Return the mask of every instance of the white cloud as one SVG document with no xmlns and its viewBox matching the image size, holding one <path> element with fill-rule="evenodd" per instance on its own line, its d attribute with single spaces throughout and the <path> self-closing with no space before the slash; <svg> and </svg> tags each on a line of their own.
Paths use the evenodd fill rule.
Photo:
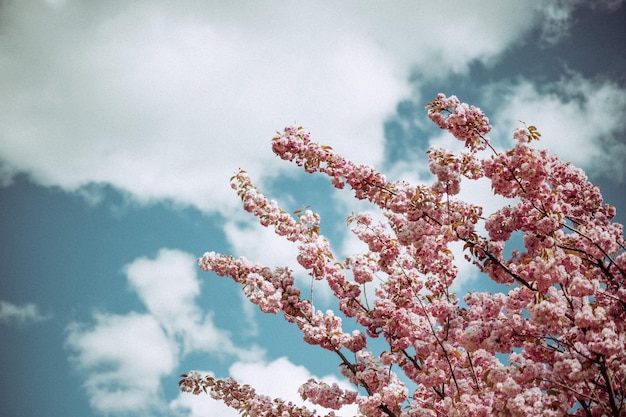
<svg viewBox="0 0 626 417">
<path fill-rule="evenodd" d="M 542 134 L 541 140 L 534 145 L 539 148 L 547 148 L 564 160 L 572 163 L 590 173 L 601 174 L 620 180 L 626 175 L 626 143 L 615 140 L 619 133 L 626 131 L 626 120 L 622 117 L 626 112 L 626 90 L 609 81 L 592 81 L 573 74 L 552 85 L 538 86 L 526 80 L 520 80 L 509 86 L 496 86 L 485 95 L 497 98 L 499 112 L 491 117 L 494 130 L 492 137 L 504 138 L 509 144 L 513 128 L 520 126 L 520 120 L 530 125 L 535 125 Z"/>
<path fill-rule="evenodd" d="M 217 328 L 213 323 L 210 315 L 204 315 L 195 298 L 201 293 L 195 257 L 185 252 L 169 249 L 161 249 L 154 259 L 138 258 L 124 268 L 131 286 L 150 313 L 166 331 L 169 337 L 176 337 L 182 344 L 184 352 L 203 351 L 224 354 L 229 354 L 251 359 L 261 354 L 256 348 L 244 349 L 235 346 L 228 332 Z"/>
<path fill-rule="evenodd" d="M 624 2 L 624 0 L 593 0 L 588 3 L 593 9 L 597 9 L 609 11 L 614 11 L 618 9 Z"/>
<path fill-rule="evenodd" d="M 67 347 L 72 351 L 71 361 L 86 374 L 84 387 L 89 397 L 92 408 L 104 414 L 122 414 L 131 412 L 135 415 L 148 415 L 152 412 L 163 408 L 164 404 L 160 396 L 160 378 L 173 372 L 178 363 L 178 348 L 167 336 L 156 319 L 148 314 L 131 313 L 124 315 L 101 314 L 94 315 L 95 323 L 91 328 L 74 323 L 68 327 Z"/>
<path fill-rule="evenodd" d="M 572 13 L 578 5 L 579 1 L 575 1 L 549 0 L 551 1 L 546 1 L 544 6 L 541 10 L 544 16 L 545 23 L 541 27 L 541 37 L 544 42 L 549 45 L 553 45 L 568 35 L 572 22 Z"/>
<path fill-rule="evenodd" d="M 161 249 L 154 259 L 138 258 L 124 268 L 131 286 L 147 309 L 147 313 L 130 312 L 126 314 L 96 313 L 93 318 L 93 324 L 89 325 L 73 322 L 68 327 L 66 345 L 71 353 L 71 360 L 85 376 L 84 387 L 94 409 L 105 414 L 147 414 L 165 409 L 161 381 L 164 376 L 171 375 L 176 369 L 182 357 L 193 352 L 206 352 L 222 357 L 250 361 L 259 360 L 264 354 L 257 346 L 239 347 L 234 344 L 229 333 L 216 327 L 210 314 L 203 314 L 195 298 L 201 294 L 193 255 L 178 250 Z"/>
<path fill-rule="evenodd" d="M 194 395 L 187 393 L 179 393 L 178 397 L 171 401 L 169 405 L 170 409 L 179 415 L 187 417 L 205 417 L 209 416 L 232 417 L 237 417 L 241 415 L 234 409 L 227 406 L 222 402 L 211 398 L 210 396 L 202 394 L 198 395 Z"/>
<path fill-rule="evenodd" d="M 288 241 L 286 238 L 276 235 L 272 227 L 261 227 L 256 218 L 250 218 L 240 222 L 229 222 L 224 225 L 224 230 L 228 241 L 232 248 L 231 254 L 236 257 L 243 256 L 253 262 L 259 262 L 271 268 L 278 267 L 288 267 L 305 271 L 298 264 L 296 259 L 298 252 L 296 243 Z"/>
<path fill-rule="evenodd" d="M 38 305 L 31 303 L 26 303 L 22 305 L 17 305 L 7 301 L 0 300 L 0 322 L 11 323 L 15 323 L 19 325 L 24 325 L 44 321 L 50 319 L 50 315 L 45 315 L 40 312 Z"/>
<path fill-rule="evenodd" d="M 617 10 L 623 2 L 623 0 L 543 0 L 540 2 L 531 3 L 537 15 L 538 19 L 537 25 L 540 32 L 540 41 L 546 45 L 553 46 L 563 39 L 569 36 L 571 27 L 577 22 L 574 14 L 576 10 L 582 7 L 587 7 L 593 10 L 612 11 Z M 530 2 L 520 3 L 520 6 L 528 8 Z"/>
<path fill-rule="evenodd" d="M 322 134 L 341 138 L 340 148 L 370 162 L 381 155 L 382 135 L 381 120 L 392 110 L 396 100 L 406 91 L 405 84 L 392 73 L 387 55 L 376 44 L 342 31 L 337 18 L 322 8 L 304 16 L 290 5 L 251 8 L 250 15 L 233 17 L 229 6 L 204 10 L 182 9 L 157 3 L 97 7 L 70 3 L 52 13 L 45 7 L 28 3 L 7 7 L 10 31 L 4 42 L 16 44 L 1 60 L 7 64 L 3 71 L 2 137 L 0 155 L 12 169 L 28 172 L 36 182 L 74 190 L 91 183 L 108 183 L 129 193 L 138 200 L 169 199 L 205 210 L 222 209 L 233 205 L 227 179 L 242 164 L 251 172 L 274 175 L 283 165 L 272 155 L 269 144 L 274 131 L 297 120 Z"/>
<path fill-rule="evenodd" d="M 0 92 L 4 98 L 0 107 L 0 159 L 4 161 L 1 179 L 6 184 L 8 173 L 27 172 L 35 182 L 70 190 L 96 190 L 92 184 L 110 184 L 139 201 L 168 200 L 206 210 L 228 210 L 237 205 L 226 180 L 241 166 L 260 180 L 286 169 L 271 153 L 268 142 L 274 131 L 294 121 L 304 125 L 320 139 L 354 160 L 375 164 L 381 161 L 383 141 L 382 122 L 393 110 L 398 100 L 409 94 L 408 77 L 413 71 L 432 78 L 466 70 L 473 60 L 492 61 L 544 19 L 534 6 L 507 2 L 474 0 L 447 7 L 432 3 L 396 2 L 393 7 L 375 2 L 330 2 L 212 3 L 208 5 L 185 2 L 94 3 L 66 1 L 41 2 L 29 1 L 3 3 L 3 36 L 0 40 Z M 469 13 L 479 7 L 482 13 Z"/>
</svg>

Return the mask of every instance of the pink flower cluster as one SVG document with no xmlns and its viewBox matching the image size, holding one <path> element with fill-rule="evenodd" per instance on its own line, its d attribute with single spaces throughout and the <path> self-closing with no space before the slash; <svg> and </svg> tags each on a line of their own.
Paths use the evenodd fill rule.
<svg viewBox="0 0 626 417">
<path fill-rule="evenodd" d="M 340 409 L 343 405 L 356 403 L 363 416 L 613 416 L 626 415 L 626 247 L 622 225 L 612 222 L 616 209 L 603 203 L 599 189 L 590 183 L 582 171 L 530 145 L 541 136 L 533 125 L 514 131 L 515 146 L 504 152 L 495 152 L 485 136 L 492 129 L 486 116 L 477 108 L 441 94 L 427 106 L 430 119 L 465 143 L 468 151 L 458 154 L 442 149 L 429 149 L 429 168 L 438 180 L 431 186 L 387 181 L 384 175 L 366 165 L 357 165 L 312 140 L 308 131 L 293 125 L 273 137 L 272 148 L 279 157 L 304 167 L 307 172 L 324 172 L 336 188 L 351 187 L 357 199 L 365 199 L 383 210 L 386 220 L 378 223 L 367 213 L 353 214 L 348 220 L 354 234 L 368 246 L 366 251 L 336 263 L 327 241 L 320 233 L 320 216 L 308 210 L 291 215 L 256 190 L 245 171 L 234 175 L 232 183 L 242 199 L 244 208 L 299 248 L 298 262 L 317 280 L 325 281 L 336 296 L 339 312 L 360 328 L 344 332 L 341 316 L 330 310 L 322 313 L 301 296 L 289 269 L 271 268 L 211 252 L 199 259 L 201 269 L 230 277 L 243 286 L 246 296 L 264 312 L 282 314 L 301 329 L 305 341 L 338 354 L 341 373 L 359 389 L 360 394 L 310 380 L 299 389 L 302 396 L 325 408 Z M 230 380 L 221 381 L 189 373 L 181 382 L 181 389 L 196 393 L 207 390 L 233 407 L 250 415 L 312 415 L 278 400 L 273 402 Z M 462 302 L 449 290 L 458 274 L 450 244 L 462 241 L 466 255 L 487 278 L 510 287 L 503 293 L 468 293 Z M 493 193 L 512 198 L 511 205 L 483 215 L 482 208 L 453 198 L 459 192 L 462 178 L 471 180 L 484 177 L 491 181 Z M 506 256 L 504 248 L 514 234 L 522 236 L 523 246 Z M 372 339 L 383 338 L 386 348 L 374 355 Z M 476 225 L 483 220 L 486 234 L 477 233 Z M 374 286 L 374 296 L 366 297 L 365 286 Z M 268 410 L 269 404 L 279 404 L 286 408 Z"/>
<path fill-rule="evenodd" d="M 352 404 L 356 401 L 357 393 L 354 391 L 346 391 L 340 388 L 338 384 L 334 383 L 330 385 L 323 382 L 319 382 L 312 379 L 310 379 L 299 388 L 299 393 L 304 400 L 310 400 L 313 404 L 323 405 L 327 408 L 338 410 L 346 404 Z"/>
<path fill-rule="evenodd" d="M 485 149 L 487 145 L 485 136 L 491 131 L 491 126 L 489 120 L 479 108 L 461 102 L 455 95 L 448 97 L 440 93 L 434 100 L 425 106 L 428 110 L 428 117 L 442 129 L 447 130 L 457 139 L 465 142 L 465 146 L 472 151 Z"/>
<path fill-rule="evenodd" d="M 306 407 L 299 406 L 287 401 L 272 399 L 266 396 L 256 394 L 256 390 L 248 385 L 242 385 L 230 378 L 222 380 L 217 380 L 209 376 L 202 376 L 197 372 L 192 371 L 188 374 L 181 374 L 182 379 L 179 383 L 180 391 L 196 394 L 205 393 L 209 393 L 212 398 L 222 401 L 227 405 L 240 411 L 242 415 L 247 416 L 305 417 L 316 417 L 315 411 L 308 410 Z M 334 411 L 323 416 L 326 417 L 335 417 Z"/>
</svg>

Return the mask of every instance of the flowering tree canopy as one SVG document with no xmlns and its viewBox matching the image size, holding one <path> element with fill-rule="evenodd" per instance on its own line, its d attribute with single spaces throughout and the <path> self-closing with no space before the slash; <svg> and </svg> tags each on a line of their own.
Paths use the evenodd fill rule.
<svg viewBox="0 0 626 417">
<path fill-rule="evenodd" d="M 307 173 L 325 173 L 336 188 L 351 187 L 357 199 L 365 199 L 382 209 L 386 221 L 377 221 L 368 213 L 351 214 L 347 222 L 368 250 L 337 263 L 325 238 L 320 234 L 319 215 L 307 209 L 290 215 L 258 191 L 244 170 L 231 178 L 246 210 L 298 247 L 298 261 L 315 279 L 326 281 L 337 300 L 341 315 L 358 323 L 356 331 L 344 331 L 341 318 L 332 311 L 322 312 L 301 295 L 290 269 L 269 267 L 209 251 L 198 261 L 201 269 L 229 277 L 241 285 L 248 299 L 266 313 L 283 313 L 285 320 L 299 327 L 307 343 L 332 351 L 340 358 L 340 371 L 355 387 L 353 391 L 311 379 L 299 388 L 301 397 L 333 411 L 355 403 L 363 416 L 626 416 L 626 251 L 622 225 L 611 222 L 616 209 L 603 203 L 599 189 L 588 181 L 583 171 L 530 144 L 541 136 L 533 125 L 514 130 L 515 147 L 498 153 L 486 137 L 491 128 L 488 118 L 477 108 L 441 94 L 426 106 L 430 119 L 466 145 L 462 154 L 434 148 L 428 150 L 429 170 L 437 177 L 433 185 L 416 185 L 403 181 L 391 182 L 370 166 L 357 164 L 312 140 L 307 130 L 292 125 L 273 138 L 272 147 L 277 156 L 303 167 Z M 181 390 L 197 394 L 204 392 L 249 416 L 314 416 L 316 412 L 279 399 L 268 398 L 231 379 L 219 380 L 192 372 L 182 375 Z M 450 243 L 462 242 L 465 256 L 489 279 L 509 287 L 506 293 L 470 292 L 460 301 L 450 289 L 458 273 Z M 490 213 L 457 198 L 462 180 L 489 179 L 493 193 L 511 199 L 512 204 Z M 503 247 L 515 231 L 523 237 L 523 247 L 507 256 Z M 385 339 L 385 351 L 375 353 L 369 345 L 376 337 Z M 375 289 L 375 296 L 364 297 L 366 285 Z"/>
</svg>

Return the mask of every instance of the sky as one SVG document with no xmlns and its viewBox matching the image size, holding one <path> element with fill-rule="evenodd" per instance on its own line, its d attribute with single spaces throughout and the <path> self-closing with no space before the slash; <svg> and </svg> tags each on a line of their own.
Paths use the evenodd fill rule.
<svg viewBox="0 0 626 417">
<path fill-rule="evenodd" d="M 494 126 L 490 139 L 500 150 L 512 145 L 511 131 L 523 121 L 540 129 L 540 146 L 585 170 L 591 181 L 600 187 L 607 203 L 617 206 L 617 222 L 626 222 L 626 8 L 621 0 L 569 1 L 325 1 L 151 1 L 7 0 L 0 2 L 0 347 L 1 416 L 237 416 L 235 411 L 207 398 L 177 392 L 178 375 L 193 369 L 252 384 L 262 393 L 298 401 L 297 386 L 312 377 L 347 384 L 337 372 L 338 357 L 304 344 L 298 330 L 277 316 L 265 316 L 247 302 L 234 282 L 200 271 L 194 261 L 206 251 L 224 252 L 273 266 L 292 266 L 305 295 L 311 283 L 295 263 L 296 248 L 261 227 L 243 209 L 228 180 L 239 169 L 246 169 L 260 189 L 289 212 L 308 206 L 322 216 L 321 229 L 340 260 L 363 249 L 344 225 L 350 212 L 372 209 L 352 199 L 349 191 L 335 191 L 325 178 L 308 175 L 272 154 L 271 139 L 276 131 L 294 123 L 304 126 L 316 140 L 357 162 L 371 164 L 390 178 L 430 184 L 425 152 L 432 145 L 458 150 L 458 143 L 429 123 L 423 106 L 441 92 L 484 109 Z M 484 184 L 464 184 L 461 196 L 484 206 L 487 214 L 506 202 L 493 198 Z M 491 289 L 471 268 L 461 262 L 457 292 Z M 314 301 L 321 310 L 335 307 L 327 289 L 316 283 Z"/>
</svg>

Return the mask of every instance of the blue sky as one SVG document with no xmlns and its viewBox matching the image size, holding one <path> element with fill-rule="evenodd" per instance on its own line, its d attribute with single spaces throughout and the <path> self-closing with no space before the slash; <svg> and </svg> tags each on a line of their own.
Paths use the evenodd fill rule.
<svg viewBox="0 0 626 417">
<path fill-rule="evenodd" d="M 308 205 L 322 214 L 322 230 L 341 259 L 361 249 L 343 226 L 349 212 L 368 208 L 351 200 L 349 192 L 335 192 L 323 177 L 309 176 L 271 154 L 270 140 L 275 131 L 295 122 L 308 128 L 315 138 L 357 161 L 369 163 L 393 177 L 428 183 L 425 151 L 431 144 L 458 149 L 454 140 L 433 128 L 422 107 L 440 91 L 485 109 L 494 127 L 491 139 L 499 148 L 510 144 L 510 132 L 521 120 L 536 125 L 543 135 L 539 145 L 584 169 L 618 211 L 618 221 L 624 223 L 626 164 L 626 9 L 621 1 L 577 1 L 355 2 L 252 2 L 7 0 L 0 5 L 0 231 L 0 254 L 1 414 L 5 416 L 164 416 L 237 415 L 208 399 L 177 393 L 178 375 L 193 368 L 255 384 L 264 393 L 297 399 L 297 385 L 312 376 L 337 380 L 336 357 L 303 344 L 299 333 L 276 316 L 263 316 L 244 300 L 240 289 L 231 282 L 199 271 L 194 259 L 211 250 L 239 255 L 274 266 L 296 266 L 294 248 L 256 225 L 242 210 L 228 180 L 240 167 L 247 170 L 262 190 L 290 212 Z M 493 210 L 505 202 L 490 197 L 488 190 L 468 183 L 464 196 Z M 488 288 L 467 265 L 460 265 L 459 292 Z M 334 308 L 328 293 L 320 284 L 313 296 L 321 309 Z M 302 272 L 298 281 L 307 292 L 310 283 Z"/>
</svg>

